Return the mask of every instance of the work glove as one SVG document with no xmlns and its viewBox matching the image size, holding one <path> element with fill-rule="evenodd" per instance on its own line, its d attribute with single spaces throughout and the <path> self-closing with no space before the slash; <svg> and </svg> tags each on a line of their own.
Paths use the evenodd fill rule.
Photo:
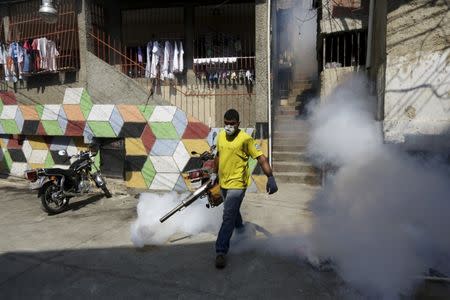
<svg viewBox="0 0 450 300">
<path fill-rule="evenodd" d="M 272 194 L 278 191 L 278 188 L 274 177 L 273 176 L 269 176 L 268 179 L 266 186 L 266 191 L 269 193 L 267 194 Z"/>
</svg>

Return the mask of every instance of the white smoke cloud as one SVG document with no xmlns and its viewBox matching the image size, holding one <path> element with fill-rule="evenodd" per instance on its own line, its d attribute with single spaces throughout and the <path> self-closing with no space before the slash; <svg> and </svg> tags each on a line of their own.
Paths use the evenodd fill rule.
<svg viewBox="0 0 450 300">
<path fill-rule="evenodd" d="M 160 223 L 159 219 L 173 208 L 178 205 L 187 194 L 180 195 L 175 192 L 169 192 L 164 194 L 152 193 L 142 193 L 137 206 L 137 212 L 138 216 L 136 221 L 131 224 L 131 240 L 136 247 L 142 247 L 145 245 L 160 245 L 166 243 L 173 234 L 180 232 L 192 235 L 205 232 L 209 232 L 216 233 L 220 227 L 222 218 L 223 206 L 208 209 L 205 207 L 206 199 L 199 199 L 183 210 L 178 212 L 163 223 Z"/>
<path fill-rule="evenodd" d="M 340 275 L 348 282 L 366 293 L 381 298 L 397 298 L 400 293 L 412 293 L 417 278 L 430 267 L 437 267 L 440 271 L 450 272 L 450 185 L 448 167 L 437 159 L 426 160 L 411 156 L 392 145 L 383 144 L 378 124 L 374 120 L 374 101 L 364 89 L 364 80 L 360 78 L 353 78 L 340 87 L 321 105 L 314 110 L 312 120 L 311 143 L 308 149 L 317 162 L 332 164 L 340 168 L 334 174 L 328 177 L 323 188 L 312 202 L 311 207 L 315 215 L 308 245 L 315 256 L 331 259 L 335 264 Z"/>
</svg>

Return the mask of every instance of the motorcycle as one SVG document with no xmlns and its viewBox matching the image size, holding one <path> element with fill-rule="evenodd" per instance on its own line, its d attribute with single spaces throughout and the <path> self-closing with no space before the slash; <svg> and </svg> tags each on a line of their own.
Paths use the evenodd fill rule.
<svg viewBox="0 0 450 300">
<path fill-rule="evenodd" d="M 187 171 L 187 177 L 193 190 L 183 201 L 162 217 L 159 221 L 162 223 L 179 211 L 180 211 L 187 207 L 197 200 L 206 197 L 207 199 L 206 208 L 218 207 L 223 201 L 221 194 L 220 185 L 211 178 L 211 175 L 214 167 L 215 151 L 215 145 L 212 145 L 209 151 L 206 151 L 200 154 L 194 151 L 190 153 L 195 156 L 198 155 L 203 167 Z M 213 136 L 213 142 L 216 135 L 215 133 Z"/>
<path fill-rule="evenodd" d="M 107 187 L 106 182 L 101 173 L 95 165 L 92 159 L 98 152 L 89 150 L 80 152 L 70 157 L 65 150 L 61 150 L 57 153 L 61 156 L 67 156 L 67 159 L 75 159 L 71 164 L 68 169 L 54 168 L 43 168 L 33 169 L 25 171 L 25 178 L 30 181 L 32 190 L 38 190 L 38 199 L 40 196 L 43 210 L 50 214 L 56 214 L 65 210 L 69 203 L 70 198 L 88 193 L 91 189 L 92 181 L 95 183 L 96 187 L 101 189 L 107 198 L 113 197 Z"/>
</svg>

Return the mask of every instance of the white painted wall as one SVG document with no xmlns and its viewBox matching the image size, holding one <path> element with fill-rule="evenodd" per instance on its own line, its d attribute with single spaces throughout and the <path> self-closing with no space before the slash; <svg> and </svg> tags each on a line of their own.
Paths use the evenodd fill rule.
<svg viewBox="0 0 450 300">
<path fill-rule="evenodd" d="M 439 150 L 450 146 L 450 49 L 443 52 L 439 51 L 419 52 L 402 56 L 387 56 L 385 103 L 384 133 L 386 142 L 399 143 L 404 143 L 415 148 L 431 148 Z"/>
</svg>

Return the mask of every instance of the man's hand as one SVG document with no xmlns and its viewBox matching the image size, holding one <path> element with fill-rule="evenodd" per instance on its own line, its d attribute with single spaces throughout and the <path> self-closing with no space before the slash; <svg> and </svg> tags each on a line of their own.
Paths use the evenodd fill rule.
<svg viewBox="0 0 450 300">
<path fill-rule="evenodd" d="M 274 177 L 273 176 L 269 176 L 268 179 L 266 186 L 266 191 L 270 194 L 272 194 L 278 191 L 278 188 Z"/>
</svg>

